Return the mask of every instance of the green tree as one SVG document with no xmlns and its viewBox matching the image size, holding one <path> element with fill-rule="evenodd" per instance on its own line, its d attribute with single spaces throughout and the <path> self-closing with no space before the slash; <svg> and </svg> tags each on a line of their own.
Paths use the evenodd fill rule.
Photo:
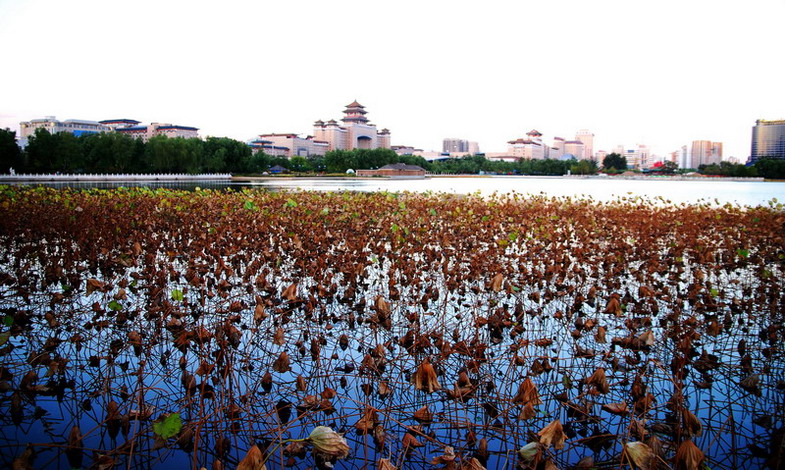
<svg viewBox="0 0 785 470">
<path fill-rule="evenodd" d="M 84 171 L 86 164 L 80 139 L 69 132 L 63 132 L 51 134 L 45 129 L 37 129 L 33 135 L 29 137 L 27 146 L 25 150 L 26 171 L 47 173 L 52 172 L 79 172 Z"/>
<path fill-rule="evenodd" d="M 608 170 L 612 168 L 618 171 L 622 171 L 627 169 L 627 162 L 626 157 L 614 152 L 607 155 L 603 160 L 603 169 Z"/>
<path fill-rule="evenodd" d="M 587 175 L 596 174 L 598 170 L 596 161 L 589 159 L 591 160 L 581 160 L 574 163 L 570 166 L 570 170 L 572 174 Z"/>
<path fill-rule="evenodd" d="M 758 175 L 768 179 L 785 179 L 785 159 L 769 158 L 764 158 L 756 161 L 753 166 L 756 170 Z"/>
<path fill-rule="evenodd" d="M 13 168 L 17 171 L 23 170 L 22 152 L 16 142 L 16 132 L 5 129 L 0 129 L 0 173 L 8 173 L 11 168 Z"/>
</svg>

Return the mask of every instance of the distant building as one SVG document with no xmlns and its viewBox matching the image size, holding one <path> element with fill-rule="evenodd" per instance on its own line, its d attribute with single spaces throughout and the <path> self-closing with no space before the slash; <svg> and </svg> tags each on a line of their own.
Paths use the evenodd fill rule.
<svg viewBox="0 0 785 470">
<path fill-rule="evenodd" d="M 51 134 L 66 132 L 72 133 L 77 136 L 107 132 L 111 131 L 111 128 L 95 121 L 72 119 L 61 121 L 57 120 L 54 116 L 49 116 L 42 119 L 35 119 L 20 123 L 20 138 L 25 140 L 35 133 L 36 129 L 45 129 Z"/>
<path fill-rule="evenodd" d="M 146 142 L 152 138 L 158 136 L 163 135 L 170 138 L 198 138 L 198 128 L 187 126 L 175 125 L 167 123 L 154 123 L 147 125 L 132 125 L 124 127 L 115 127 L 113 131 L 123 134 L 128 135 L 135 138 L 139 138 Z M 109 123 L 113 123 L 113 121 L 105 121 Z"/>
<path fill-rule="evenodd" d="M 552 158 L 558 158 L 565 153 L 565 139 L 562 137 L 554 137 L 553 141 L 553 145 L 549 153 Z"/>
<path fill-rule="evenodd" d="M 468 152 L 469 142 L 465 140 L 454 138 L 444 138 L 443 141 L 443 152 L 451 153 L 454 152 Z"/>
<path fill-rule="evenodd" d="M 580 159 L 592 159 L 594 154 L 593 143 L 594 137 L 593 133 L 586 129 L 580 129 L 576 134 L 575 140 L 583 143 L 583 153 L 579 156 L 575 155 Z"/>
<path fill-rule="evenodd" d="M 579 140 L 574 140 L 570 141 L 564 141 L 564 151 L 563 155 L 570 155 L 574 156 L 578 160 L 584 159 L 585 146 L 583 142 Z"/>
<path fill-rule="evenodd" d="M 165 135 L 169 137 L 198 138 L 198 129 L 193 127 L 159 123 L 153 123 L 148 126 L 140 125 L 139 121 L 128 119 L 116 119 L 100 121 L 74 120 L 59 121 L 54 116 L 20 123 L 21 133 L 20 137 L 26 140 L 29 136 L 34 134 L 37 129 L 42 128 L 51 133 L 68 132 L 78 136 L 108 132 L 116 132 L 142 139 L 146 141 L 157 135 Z"/>
<path fill-rule="evenodd" d="M 481 152 L 480 151 L 478 143 L 456 138 L 445 138 L 443 141 L 443 152 L 455 155 L 475 155 Z"/>
<path fill-rule="evenodd" d="M 364 106 L 355 101 L 347 105 L 343 112 L 342 125 L 338 124 L 335 120 L 323 121 L 318 119 L 314 124 L 314 140 L 328 143 L 328 150 L 339 150 L 391 148 L 390 138 L 390 131 L 385 128 L 378 132 L 375 125 L 370 123 L 366 116 L 367 112 Z"/>
<path fill-rule="evenodd" d="M 722 143 L 718 142 L 713 142 L 705 140 L 692 141 L 690 164 L 690 168 L 696 169 L 703 165 L 719 164 L 722 160 Z"/>
<path fill-rule="evenodd" d="M 329 149 L 329 142 L 316 140 L 311 135 L 304 138 L 292 133 L 286 133 L 280 134 L 275 133 L 271 134 L 261 134 L 257 142 L 261 144 L 255 147 L 252 142 L 252 147 L 258 150 L 262 150 L 271 155 L 291 157 L 296 156 L 307 157 L 324 156 Z M 272 153 L 267 151 L 272 149 Z"/>
<path fill-rule="evenodd" d="M 269 140 L 265 140 L 260 138 L 249 143 L 249 145 L 254 153 L 261 151 L 268 155 L 278 157 L 289 157 L 290 148 L 282 146 L 275 146 L 273 141 Z"/>
<path fill-rule="evenodd" d="M 765 157 L 781 159 L 785 159 L 785 120 L 768 121 L 764 120 L 757 120 L 755 125 L 752 129 L 752 138 L 750 162 L 754 163 L 758 160 Z"/>
<path fill-rule="evenodd" d="M 515 159 L 543 159 L 546 157 L 545 146 L 542 140 L 542 134 L 538 131 L 534 129 L 527 133 L 527 138 L 521 138 L 508 142 L 508 156 L 509 156 Z"/>
</svg>

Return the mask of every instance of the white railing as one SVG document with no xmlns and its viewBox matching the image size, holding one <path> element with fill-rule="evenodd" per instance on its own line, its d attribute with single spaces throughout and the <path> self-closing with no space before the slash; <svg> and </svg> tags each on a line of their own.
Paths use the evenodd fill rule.
<svg viewBox="0 0 785 470">
<path fill-rule="evenodd" d="M 228 173 L 194 174 L 164 174 L 159 174 L 12 174 L 14 175 L 4 174 L 0 175 L 0 182 L 7 181 L 193 181 L 216 180 L 226 180 L 231 179 L 232 175 Z"/>
</svg>

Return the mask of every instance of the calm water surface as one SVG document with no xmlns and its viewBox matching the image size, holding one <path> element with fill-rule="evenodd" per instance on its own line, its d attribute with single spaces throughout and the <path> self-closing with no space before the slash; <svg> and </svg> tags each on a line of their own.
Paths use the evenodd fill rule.
<svg viewBox="0 0 785 470">
<path fill-rule="evenodd" d="M 277 177 L 244 181 L 223 182 L 209 181 L 179 182 L 93 182 L 45 183 L 51 187 L 103 188 L 138 186 L 193 190 L 197 187 L 206 189 L 245 188 L 263 188 L 275 191 L 287 190 L 339 191 L 439 192 L 461 194 L 479 193 L 485 195 L 497 193 L 543 194 L 557 197 L 566 196 L 589 197 L 601 201 L 610 201 L 622 197 L 637 196 L 651 198 L 660 197 L 675 203 L 695 203 L 707 201 L 745 205 L 767 205 L 772 199 L 785 200 L 785 182 L 743 182 L 720 180 L 694 181 L 655 179 L 644 180 L 521 176 L 488 176 L 484 177 L 436 177 L 419 180 L 363 178 L 283 178 Z"/>
</svg>

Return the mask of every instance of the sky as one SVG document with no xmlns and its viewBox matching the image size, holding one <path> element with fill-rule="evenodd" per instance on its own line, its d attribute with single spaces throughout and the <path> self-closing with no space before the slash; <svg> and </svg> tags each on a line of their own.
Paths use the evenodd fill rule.
<svg viewBox="0 0 785 470">
<path fill-rule="evenodd" d="M 408 145 L 427 150 L 441 150 L 442 138 L 453 137 L 478 142 L 482 152 L 503 152 L 508 142 L 536 128 L 550 144 L 555 135 L 571 139 L 580 128 L 595 133 L 595 151 L 646 144 L 660 156 L 698 140 L 723 141 L 725 158 L 736 157 L 744 161 L 750 152 L 751 129 L 757 119 L 785 119 L 785 63 L 782 59 L 784 0 L 548 0 L 464 1 L 458 0 L 214 1 L 0 0 L 0 43 L 5 53 L 0 79 L 0 127 L 18 131 L 20 121 L 46 117 L 95 120 L 125 118 L 198 127 L 202 136 L 226 136 L 245 141 L 267 132 L 312 134 L 314 120 L 341 119 L 344 107 L 355 99 L 365 106 L 372 123 L 391 129 L 392 145 Z"/>
</svg>

